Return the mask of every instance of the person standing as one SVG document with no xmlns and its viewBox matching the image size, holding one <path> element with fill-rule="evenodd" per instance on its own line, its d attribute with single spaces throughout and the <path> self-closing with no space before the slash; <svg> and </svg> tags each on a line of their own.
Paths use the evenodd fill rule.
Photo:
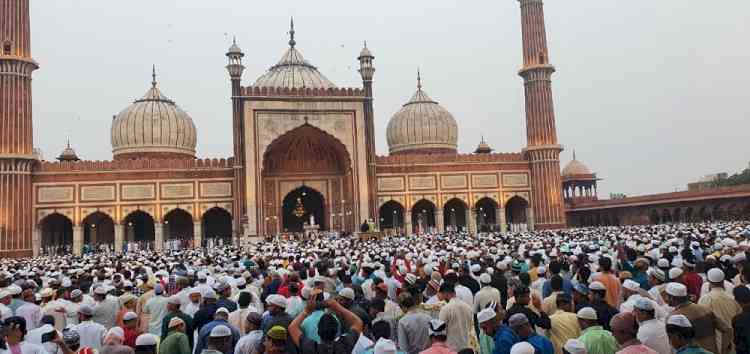
<svg viewBox="0 0 750 354">
<path fill-rule="evenodd" d="M 159 346 L 159 354 L 191 354 L 192 350 L 188 336 L 185 334 L 186 330 L 186 323 L 179 317 L 172 317 L 167 325 L 168 329 L 168 333 L 164 336 Z"/>
<path fill-rule="evenodd" d="M 604 285 L 606 292 L 606 301 L 612 308 L 619 308 L 621 285 L 619 280 L 612 272 L 612 259 L 606 256 L 602 256 L 599 260 L 599 269 L 600 273 L 594 278 L 595 283 L 597 281 Z M 608 328 L 608 323 L 604 326 Z"/>
<path fill-rule="evenodd" d="M 184 313 L 180 310 L 181 306 L 181 300 L 178 295 L 169 296 L 167 303 L 167 313 L 162 321 L 160 338 L 166 338 L 170 331 L 170 324 L 173 318 L 178 318 L 182 320 L 182 332 L 186 334 L 190 348 L 193 348 L 194 342 L 193 334 L 194 330 L 192 317 Z"/>
<path fill-rule="evenodd" d="M 637 323 L 634 315 L 628 311 L 617 315 L 612 318 L 610 326 L 612 330 L 613 335 L 620 346 L 620 350 L 616 354 L 657 354 L 657 352 L 641 343 L 637 338 Z"/>
<path fill-rule="evenodd" d="M 556 294 L 556 311 L 550 317 L 551 327 L 546 331 L 547 335 L 553 344 L 555 350 L 555 354 L 562 354 L 564 344 L 569 340 L 579 338 L 581 331 L 576 314 L 572 312 L 573 309 L 572 300 L 569 295 L 562 292 Z"/>
<path fill-rule="evenodd" d="M 510 354 L 510 351 L 513 345 L 519 341 L 519 339 L 515 332 L 510 327 L 503 325 L 504 310 L 499 310 L 500 314 L 491 308 L 486 308 L 477 314 L 477 321 L 480 327 L 485 334 L 493 338 L 494 350 L 493 348 L 492 354 Z"/>
<path fill-rule="evenodd" d="M 726 333 L 731 330 L 728 324 L 714 314 L 708 307 L 696 304 L 691 301 L 688 293 L 687 288 L 684 284 L 672 282 L 666 285 L 667 303 L 675 309 L 670 315 L 682 314 L 686 316 L 690 321 L 693 327 L 695 339 L 695 343 L 712 353 L 721 354 L 727 353 L 733 343 L 723 343 L 721 350 L 717 345 L 717 332 Z"/>
<path fill-rule="evenodd" d="M 742 310 L 740 306 L 724 288 L 724 272 L 718 268 L 713 268 L 708 271 L 707 275 L 710 289 L 708 293 L 700 297 L 698 301 L 699 305 L 707 306 L 716 316 L 727 324 L 731 324 L 734 317 L 739 314 Z M 729 327 L 727 331 L 723 332 L 719 338 L 719 348 L 725 348 L 725 354 L 733 351 L 733 328 Z M 688 287 L 688 294 L 690 295 L 690 287 Z"/>
<path fill-rule="evenodd" d="M 456 352 L 450 348 L 447 342 L 447 337 L 446 330 L 447 326 L 445 322 L 437 319 L 433 319 L 430 323 L 429 328 L 429 333 L 431 344 L 429 348 L 419 353 L 422 354 L 456 354 Z"/>
<path fill-rule="evenodd" d="M 685 315 L 679 314 L 668 316 L 666 323 L 666 331 L 669 337 L 671 346 L 675 349 L 675 354 L 710 354 L 712 353 L 706 350 L 695 342 L 695 330 L 690 320 Z"/>
<path fill-rule="evenodd" d="M 742 309 L 742 312 L 733 318 L 732 322 L 732 326 L 734 330 L 734 343 L 737 354 L 750 354 L 750 288 L 743 286 L 733 288 L 733 294 L 735 299 Z"/>
<path fill-rule="evenodd" d="M 441 301 L 445 301 L 448 303 L 441 308 L 439 315 L 439 319 L 447 324 L 447 343 L 453 350 L 459 351 L 468 347 L 478 351 L 478 342 L 473 325 L 474 321 L 472 308 L 466 303 L 456 297 L 455 289 L 453 284 L 445 281 L 441 286 L 438 294 Z"/>
<path fill-rule="evenodd" d="M 582 329 L 582 333 L 578 340 L 582 342 L 585 346 L 588 354 L 613 354 L 618 350 L 618 345 L 616 340 L 611 333 L 603 328 L 600 324 L 596 310 L 590 307 L 586 307 L 577 312 L 577 316 L 580 328 Z"/>
<path fill-rule="evenodd" d="M 157 284 L 154 288 L 154 296 L 146 302 L 143 310 L 144 314 L 149 316 L 148 327 L 147 332 L 157 336 L 161 335 L 162 323 L 167 313 L 167 308 L 168 298 L 164 296 L 164 290 L 161 284 Z"/>
<path fill-rule="evenodd" d="M 261 315 L 255 312 L 249 312 L 246 317 L 246 326 L 248 333 L 241 337 L 235 348 L 235 354 L 258 354 L 261 352 L 263 345 L 263 333 L 260 329 L 262 319 Z"/>
<path fill-rule="evenodd" d="M 492 279 L 491 275 L 487 273 L 482 273 L 479 278 L 482 287 L 477 293 L 474 298 L 474 311 L 477 313 L 492 303 L 500 304 L 502 300 L 499 290 L 492 286 Z"/>
<path fill-rule="evenodd" d="M 651 300 L 646 298 L 640 298 L 634 303 L 633 312 L 639 325 L 636 337 L 641 343 L 647 346 L 655 351 L 659 354 L 670 354 L 672 353 L 664 322 L 655 318 L 655 308 L 656 304 Z"/>
<path fill-rule="evenodd" d="M 427 348 L 430 344 L 428 327 L 431 320 L 430 316 L 419 310 L 415 300 L 409 293 L 401 293 L 398 298 L 401 307 L 405 315 L 399 319 L 397 328 L 399 348 L 408 354 L 417 354 Z"/>
<path fill-rule="evenodd" d="M 536 334 L 531 325 L 528 318 L 523 313 L 518 313 L 508 318 L 509 325 L 513 331 L 518 335 L 520 341 L 527 342 L 533 346 L 535 350 L 535 353 L 542 354 L 554 354 L 554 346 L 548 338 Z"/>
<path fill-rule="evenodd" d="M 81 347 L 88 347 L 96 351 L 97 351 L 102 347 L 104 338 L 107 332 L 106 328 L 102 325 L 93 321 L 92 322 L 93 310 L 89 305 L 82 305 L 79 309 L 79 324 L 74 327 L 75 331 L 79 333 Z"/>
</svg>

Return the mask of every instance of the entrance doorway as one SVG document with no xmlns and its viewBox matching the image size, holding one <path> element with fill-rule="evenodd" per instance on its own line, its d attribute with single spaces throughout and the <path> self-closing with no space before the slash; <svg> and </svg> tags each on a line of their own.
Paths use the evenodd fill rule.
<svg viewBox="0 0 750 354">
<path fill-rule="evenodd" d="M 319 230 L 326 230 L 325 207 L 325 203 L 323 195 L 318 191 L 307 186 L 303 186 L 292 191 L 286 195 L 283 201 L 283 206 L 282 227 L 285 232 L 300 232 L 304 231 L 304 225 L 312 223 L 319 225 Z"/>
<path fill-rule="evenodd" d="M 418 233 L 425 233 L 430 232 L 435 225 L 435 206 L 432 202 L 425 199 L 422 199 L 412 207 L 412 224 L 413 232 Z"/>
<path fill-rule="evenodd" d="M 142 244 L 140 249 L 145 249 L 146 244 L 152 244 L 155 239 L 155 229 L 154 220 L 149 214 L 139 210 L 137 210 L 128 215 L 124 220 L 125 234 L 125 238 L 126 242 L 136 242 Z"/>
<path fill-rule="evenodd" d="M 506 220 L 509 225 L 509 229 L 513 232 L 528 231 L 528 217 L 527 212 L 529 205 L 526 200 L 518 196 L 514 196 L 506 202 Z"/>
<path fill-rule="evenodd" d="M 229 212 L 224 209 L 217 207 L 215 207 L 205 212 L 203 216 L 203 225 L 204 243 L 208 239 L 223 239 L 225 244 L 231 243 L 232 233 L 232 218 Z"/>
<path fill-rule="evenodd" d="M 73 225 L 71 220 L 62 214 L 54 213 L 47 216 L 41 221 L 39 225 L 41 237 L 40 244 L 42 250 L 42 254 L 52 255 L 61 254 L 68 252 L 72 249 L 73 241 Z"/>
<path fill-rule="evenodd" d="M 399 203 L 393 200 L 391 200 L 382 205 L 379 210 L 380 224 L 380 230 L 387 230 L 389 229 L 397 233 L 399 228 L 403 227 L 404 223 L 404 210 L 403 206 Z"/>
<path fill-rule="evenodd" d="M 84 244 L 87 245 L 93 249 L 99 249 L 99 246 L 104 245 L 108 245 L 110 249 L 114 249 L 114 220 L 109 216 L 101 212 L 96 212 L 89 215 L 83 220 L 82 225 L 84 233 Z"/>
<path fill-rule="evenodd" d="M 444 229 L 447 231 L 459 231 L 466 227 L 467 224 L 466 215 L 467 208 L 465 203 L 461 200 L 457 198 L 453 198 L 445 204 L 443 212 L 444 222 Z"/>
</svg>

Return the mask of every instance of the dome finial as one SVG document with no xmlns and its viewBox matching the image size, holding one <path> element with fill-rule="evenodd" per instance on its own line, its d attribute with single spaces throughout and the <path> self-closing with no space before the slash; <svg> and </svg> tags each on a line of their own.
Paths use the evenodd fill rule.
<svg viewBox="0 0 750 354">
<path fill-rule="evenodd" d="M 152 67 L 152 87 L 156 88 L 155 87 L 157 86 L 156 75 L 155 63 Z"/>
<path fill-rule="evenodd" d="M 294 48 L 296 44 L 296 42 L 294 38 L 295 34 L 294 26 L 293 17 L 291 17 L 290 24 L 290 31 L 287 33 L 291 36 L 290 37 L 289 43 L 290 47 Z"/>
<path fill-rule="evenodd" d="M 421 81 L 421 75 L 419 67 L 417 70 L 417 86 L 418 90 L 421 90 L 422 86 Z"/>
<path fill-rule="evenodd" d="M 233 45 L 236 45 L 236 35 L 233 35 Z"/>
<path fill-rule="evenodd" d="M 364 47 L 366 50 L 367 46 L 367 42 L 368 41 L 364 40 Z"/>
<path fill-rule="evenodd" d="M 573 160 L 576 160 L 576 152 L 574 148 L 573 151 Z"/>
</svg>

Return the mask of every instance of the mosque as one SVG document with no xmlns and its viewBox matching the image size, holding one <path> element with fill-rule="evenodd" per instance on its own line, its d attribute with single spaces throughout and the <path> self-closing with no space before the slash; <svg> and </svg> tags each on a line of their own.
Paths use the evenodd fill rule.
<svg viewBox="0 0 750 354">
<path fill-rule="evenodd" d="M 566 226 L 559 162 L 561 147 L 557 141 L 550 80 L 554 67 L 549 64 L 541 0 L 521 0 L 523 60 L 519 73 L 525 85 L 528 145 L 520 151 L 496 154 L 483 139 L 472 154 L 457 152 L 458 124 L 447 108 L 430 97 L 418 78 L 415 92 L 390 119 L 386 133 L 389 155 L 376 156 L 372 84 L 376 73 L 375 55 L 365 46 L 357 57 L 362 87 L 338 87 L 304 57 L 296 41 L 293 22 L 288 45 L 280 60 L 259 78 L 243 78 L 243 52 L 235 42 L 226 53 L 233 112 L 233 155 L 225 159 L 196 159 L 197 133 L 191 116 L 161 90 L 155 76 L 143 95 L 113 117 L 111 127 L 112 161 L 81 161 L 69 143 L 54 162 L 42 161 L 35 153 L 32 137 L 31 75 L 38 67 L 30 52 L 29 0 L 1 0 L 0 18 L 4 24 L 0 37 L 2 127 L 0 139 L 0 250 L 13 256 L 30 255 L 52 245 L 70 245 L 77 253 L 83 245 L 108 244 L 119 250 L 128 242 L 153 241 L 157 247 L 170 238 L 188 239 L 192 245 L 204 244 L 210 238 L 232 238 L 234 242 L 272 234 L 303 231 L 307 228 L 353 232 L 367 219 L 382 230 L 423 232 L 448 229 L 489 230 L 560 228 Z"/>
<path fill-rule="evenodd" d="M 357 231 L 362 221 L 369 220 L 384 232 L 422 232 L 461 229 L 468 232 L 553 229 L 567 227 L 566 206 L 574 202 L 596 203 L 596 175 L 575 159 L 561 172 L 550 79 L 556 69 L 549 63 L 542 0 L 519 0 L 522 20 L 522 60 L 519 71 L 525 91 L 527 145 L 518 151 L 497 153 L 482 139 L 473 153 L 457 152 L 458 123 L 448 110 L 429 95 L 417 76 L 416 91 L 390 119 L 387 128 L 388 156 L 376 156 L 372 84 L 376 73 L 375 57 L 365 44 L 357 57 L 362 87 L 338 87 L 304 57 L 296 41 L 292 22 L 288 45 L 280 60 L 259 78 L 244 78 L 243 50 L 234 42 L 226 53 L 231 92 L 233 156 L 222 159 L 201 159 L 196 157 L 197 132 L 191 116 L 161 90 L 155 76 L 145 88 L 146 93 L 113 117 L 111 127 L 112 161 L 82 161 L 69 143 L 54 162 L 43 161 L 35 151 L 32 132 L 31 77 L 38 66 L 30 52 L 29 0 L 0 0 L 0 155 L 0 255 L 15 257 L 36 255 L 51 247 L 67 246 L 78 254 L 84 246 L 109 245 L 117 251 L 132 243 L 149 243 L 158 249 L 168 240 L 181 240 L 183 246 L 198 246 L 219 240 L 240 243 L 259 237 L 310 230 Z"/>
</svg>

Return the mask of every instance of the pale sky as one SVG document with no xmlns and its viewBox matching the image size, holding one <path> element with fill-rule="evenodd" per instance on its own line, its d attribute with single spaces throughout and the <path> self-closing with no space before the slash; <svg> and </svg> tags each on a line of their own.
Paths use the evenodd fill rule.
<svg viewBox="0 0 750 354">
<path fill-rule="evenodd" d="M 159 88 L 192 116 L 198 131 L 199 157 L 228 157 L 232 154 L 231 105 L 225 54 L 234 34 L 246 55 L 243 85 L 249 85 L 279 59 L 286 49 L 289 18 L 295 16 L 297 49 L 338 87 L 361 87 L 356 58 L 365 39 L 376 58 L 374 86 L 377 148 L 379 155 L 387 154 L 385 131 L 389 119 L 414 92 L 417 66 L 422 70 L 424 90 L 453 114 L 459 125 L 459 151 L 473 152 L 482 134 L 496 151 L 519 152 L 525 145 L 522 79 L 517 74 L 521 61 L 520 11 L 516 0 L 472 1 L 381 1 L 131 0 L 32 0 L 33 55 L 42 67 L 34 75 L 35 143 L 49 161 L 59 154 L 68 136 L 82 159 L 111 160 L 110 127 L 112 117 L 145 93 L 150 84 L 152 63 L 157 65 Z M 566 147 L 561 159 L 561 168 L 572 158 L 572 152 L 600 176 L 600 197 L 615 191 L 632 195 L 674 191 L 708 173 L 740 171 L 750 163 L 749 69 L 750 1 L 647 0 L 547 0 L 545 7 L 551 63 L 557 67 L 553 85 L 559 141 Z"/>
</svg>

